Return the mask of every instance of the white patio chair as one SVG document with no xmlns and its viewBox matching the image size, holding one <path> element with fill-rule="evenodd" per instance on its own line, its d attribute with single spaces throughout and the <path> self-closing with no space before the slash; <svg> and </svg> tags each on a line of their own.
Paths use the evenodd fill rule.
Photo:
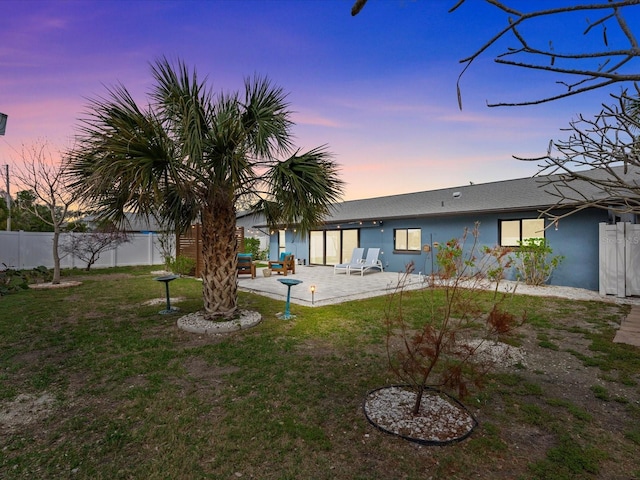
<svg viewBox="0 0 640 480">
<path fill-rule="evenodd" d="M 349 265 L 357 265 L 363 262 L 364 248 L 354 248 L 352 255 L 349 262 L 347 263 L 338 264 L 334 265 L 334 275 L 339 271 L 343 270 L 347 273 L 349 273 Z"/>
<path fill-rule="evenodd" d="M 382 263 L 379 259 L 380 248 L 369 248 L 367 251 L 367 255 L 365 259 L 362 263 L 356 264 L 350 264 L 347 268 L 347 273 L 350 275 L 352 271 L 359 271 L 362 277 L 367 270 L 375 268 L 379 269 L 381 273 L 383 271 L 383 267 Z"/>
</svg>

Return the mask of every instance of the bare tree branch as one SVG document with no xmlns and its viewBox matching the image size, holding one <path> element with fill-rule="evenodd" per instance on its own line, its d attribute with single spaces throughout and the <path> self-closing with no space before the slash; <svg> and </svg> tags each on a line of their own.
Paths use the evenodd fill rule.
<svg viewBox="0 0 640 480">
<path fill-rule="evenodd" d="M 356 0 L 351 10 L 351 16 L 355 16 L 360 12 L 367 2 L 367 0 Z"/>
<path fill-rule="evenodd" d="M 128 234 L 111 226 L 110 227 L 97 231 L 86 233 L 76 233 L 67 238 L 67 241 L 61 245 L 61 249 L 66 255 L 70 254 L 86 262 L 85 270 L 89 271 L 94 264 L 99 260 L 101 254 L 107 251 L 115 249 L 120 245 L 129 241 Z"/>
<path fill-rule="evenodd" d="M 460 61 L 465 65 L 458 81 L 458 92 L 461 92 L 460 83 L 462 76 L 473 62 L 490 48 L 496 46 L 510 34 L 518 41 L 519 47 L 510 47 L 495 57 L 494 61 L 499 64 L 574 76 L 579 78 L 573 82 L 557 81 L 567 89 L 562 93 L 549 95 L 538 99 L 526 101 L 488 103 L 488 106 L 520 106 L 544 103 L 575 95 L 619 83 L 640 81 L 640 71 L 633 73 L 623 73 L 620 69 L 640 56 L 637 39 L 623 15 L 629 8 L 640 6 L 640 0 L 603 1 L 523 12 L 510 7 L 500 0 L 484 0 L 489 4 L 508 14 L 508 24 L 482 45 L 472 54 Z M 569 14 L 573 17 L 589 12 L 595 12 L 600 16 L 592 21 L 587 18 L 588 25 L 583 35 L 590 34 L 595 27 L 603 28 L 602 42 L 604 50 L 588 51 L 586 45 L 582 51 L 566 52 L 556 52 L 553 39 L 546 42 L 546 47 L 542 48 L 534 47 L 521 32 L 520 27 L 526 25 L 532 27 L 535 21 L 544 21 L 562 14 Z M 609 36 L 607 28 L 614 19 L 617 30 L 626 43 L 626 47 L 609 48 Z M 454 11 L 463 5 L 466 0 L 459 0 L 450 11 Z M 596 68 L 589 62 L 600 58 L 604 60 Z M 462 107 L 459 93 L 459 106 Z"/>
<path fill-rule="evenodd" d="M 626 73 L 621 69 L 640 57 L 640 48 L 636 37 L 625 17 L 632 7 L 640 7 L 640 0 L 597 0 L 576 5 L 570 4 L 553 8 L 538 8 L 538 2 L 518 2 L 506 0 L 484 0 L 486 4 L 493 6 L 506 16 L 504 26 L 470 55 L 460 60 L 463 67 L 456 84 L 459 108 L 462 109 L 462 78 L 474 62 L 492 48 L 502 49 L 493 59 L 497 64 L 558 74 L 562 77 L 553 83 L 563 87 L 563 92 L 549 94 L 537 99 L 511 102 L 490 102 L 487 106 L 521 106 L 545 103 L 610 86 L 614 84 L 640 81 L 640 69 Z M 594 49 L 593 43 L 581 42 L 578 51 L 558 51 L 555 46 L 559 38 L 566 37 L 569 27 L 575 26 L 578 19 L 586 20 L 587 26 L 581 34 L 585 35 L 594 34 L 596 29 L 602 29 L 601 48 Z M 541 39 L 536 26 L 544 26 L 562 17 L 568 29 L 558 29 L 558 38 Z M 454 12 L 468 3 L 477 8 L 478 1 L 456 0 L 449 12 Z M 352 15 L 357 15 L 366 4 L 366 0 L 357 0 L 352 7 Z M 508 3 L 528 4 L 535 10 L 527 12 L 511 7 Z M 517 44 L 504 47 L 503 43 L 514 39 Z M 598 15 L 593 21 L 585 16 L 589 13 Z M 573 80 L 567 81 L 567 76 Z"/>
<path fill-rule="evenodd" d="M 640 214 L 640 116 L 640 89 L 637 85 L 631 95 L 626 91 L 619 95 L 610 95 L 616 101 L 611 105 L 603 105 L 601 112 L 593 118 L 587 118 L 581 115 L 564 130 L 570 133 L 566 140 L 553 141 L 546 155 L 536 158 L 513 158 L 538 163 L 543 188 L 558 199 L 557 204 L 542 212 L 556 221 L 588 207 L 609 210 L 617 215 Z M 557 214 L 558 208 L 568 206 L 569 210 Z"/>
<path fill-rule="evenodd" d="M 60 270 L 59 237 L 63 226 L 69 214 L 69 210 L 75 199 L 65 182 L 65 165 L 52 157 L 50 145 L 45 141 L 40 141 L 31 145 L 23 145 L 21 152 L 23 166 L 16 169 L 15 176 L 22 185 L 33 193 L 35 197 L 35 201 L 29 210 L 44 222 L 53 227 L 54 234 L 53 241 L 54 274 L 52 283 L 56 284 L 60 283 Z M 38 206 L 45 206 L 48 214 L 44 215 Z"/>
</svg>

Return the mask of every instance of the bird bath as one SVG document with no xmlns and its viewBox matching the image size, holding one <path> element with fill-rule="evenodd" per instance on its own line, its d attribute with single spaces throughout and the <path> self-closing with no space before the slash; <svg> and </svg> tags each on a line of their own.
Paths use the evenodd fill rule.
<svg viewBox="0 0 640 480">
<path fill-rule="evenodd" d="M 179 278 L 179 275 L 165 275 L 167 276 L 155 277 L 154 280 L 165 283 L 166 295 L 166 309 L 159 312 L 161 314 L 166 314 L 173 313 L 179 310 L 177 307 L 171 307 L 170 303 L 169 284 L 172 280 Z"/>
<path fill-rule="evenodd" d="M 290 310 L 290 295 L 291 287 L 299 284 L 303 282 L 301 280 L 295 279 L 284 278 L 277 280 L 288 287 L 287 293 L 287 298 L 285 306 L 285 310 L 283 314 L 278 315 L 278 317 L 284 320 L 288 320 L 295 317 L 295 315 L 291 315 Z"/>
</svg>

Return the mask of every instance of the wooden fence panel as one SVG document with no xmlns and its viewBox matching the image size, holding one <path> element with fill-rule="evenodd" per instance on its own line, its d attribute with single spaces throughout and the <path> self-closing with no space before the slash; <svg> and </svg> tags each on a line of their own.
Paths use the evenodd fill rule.
<svg viewBox="0 0 640 480">
<path fill-rule="evenodd" d="M 195 261 L 195 271 L 192 273 L 197 277 L 201 277 L 203 269 L 202 246 L 202 229 L 200 224 L 195 224 L 183 235 L 177 236 L 176 245 L 176 257 L 179 255 L 194 259 Z M 236 239 L 238 246 L 238 252 L 244 252 L 244 227 L 238 227 L 236 230 Z"/>
</svg>

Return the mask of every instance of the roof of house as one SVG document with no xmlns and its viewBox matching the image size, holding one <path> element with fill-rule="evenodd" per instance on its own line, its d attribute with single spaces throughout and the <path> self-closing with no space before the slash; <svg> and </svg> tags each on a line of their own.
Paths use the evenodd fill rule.
<svg viewBox="0 0 640 480">
<path fill-rule="evenodd" d="M 560 204 L 571 205 L 570 201 L 560 201 L 559 197 L 553 194 L 550 185 L 560 175 L 549 175 L 453 187 L 434 190 L 342 202 L 335 204 L 335 208 L 325 221 L 329 223 L 349 222 L 366 220 L 371 221 L 393 218 L 397 219 L 430 216 L 507 212 L 530 210 L 540 210 Z M 583 181 L 577 181 L 572 185 L 587 198 L 603 198 L 604 194 L 601 189 Z M 601 170 L 591 170 L 587 175 L 601 177 L 603 174 Z M 638 178 L 639 171 L 629 171 L 626 176 Z"/>
<path fill-rule="evenodd" d="M 340 223 L 423 217 L 462 215 L 474 214 L 542 210 L 558 205 L 570 206 L 573 202 L 561 199 L 553 193 L 553 184 L 561 175 L 548 175 L 461 186 L 425 191 L 341 202 L 334 204 L 332 211 L 325 219 L 325 223 L 335 224 Z M 607 194 L 601 188 L 584 181 L 573 181 L 571 187 L 587 198 L 596 199 L 606 198 Z M 630 168 L 627 174 L 623 173 L 623 167 L 615 167 L 614 171 L 630 184 L 637 184 L 640 177 L 640 169 Z M 603 169 L 594 169 L 580 173 L 591 177 L 603 178 L 608 175 Z M 264 216 L 255 219 L 261 223 L 257 226 L 264 227 Z"/>
<path fill-rule="evenodd" d="M 121 222 L 120 227 L 121 230 L 129 232 L 155 232 L 162 231 L 165 229 L 157 220 L 152 217 L 148 217 L 144 215 L 137 214 L 130 212 L 125 212 L 125 219 Z M 92 228 L 96 226 L 94 225 L 96 217 L 95 215 L 88 215 L 81 220 L 88 225 Z"/>
<path fill-rule="evenodd" d="M 128 231 L 134 232 L 139 231 L 143 232 L 146 231 L 151 231 L 156 232 L 166 230 L 155 218 L 137 214 L 126 212 L 125 215 L 126 220 L 123 225 L 123 228 Z"/>
<path fill-rule="evenodd" d="M 257 225 L 264 224 L 265 220 L 264 216 L 261 212 L 239 211 L 236 216 L 236 227 L 243 227 L 245 230 L 245 235 L 250 236 L 268 236 L 268 229 L 262 229 Z"/>
<path fill-rule="evenodd" d="M 390 218 L 404 218 L 426 216 L 433 216 L 508 210 L 529 209 L 533 206 L 552 205 L 557 201 L 542 190 L 529 178 L 507 181 L 454 187 L 442 189 L 343 202 L 336 205 L 327 221 L 334 222 L 364 220 L 382 220 Z"/>
</svg>

